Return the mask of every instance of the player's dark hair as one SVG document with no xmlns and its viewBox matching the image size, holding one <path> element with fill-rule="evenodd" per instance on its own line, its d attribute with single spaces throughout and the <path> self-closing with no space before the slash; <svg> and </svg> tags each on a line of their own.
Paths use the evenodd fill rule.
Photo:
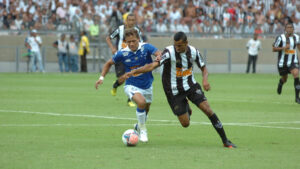
<svg viewBox="0 0 300 169">
<path fill-rule="evenodd" d="M 182 40 L 183 41 L 187 41 L 187 37 L 185 33 L 183 32 L 177 32 L 174 36 L 174 41 L 177 41 Z"/>
<path fill-rule="evenodd" d="M 139 35 L 136 29 L 132 28 L 128 29 L 125 29 L 125 37 L 132 36 L 136 36 L 139 40 Z"/>
<path fill-rule="evenodd" d="M 285 25 L 285 29 L 288 25 L 290 25 L 294 28 L 293 22 L 289 22 Z"/>
<path fill-rule="evenodd" d="M 128 17 L 134 17 L 136 16 L 132 13 L 129 13 L 126 18 L 127 21 Z"/>
</svg>

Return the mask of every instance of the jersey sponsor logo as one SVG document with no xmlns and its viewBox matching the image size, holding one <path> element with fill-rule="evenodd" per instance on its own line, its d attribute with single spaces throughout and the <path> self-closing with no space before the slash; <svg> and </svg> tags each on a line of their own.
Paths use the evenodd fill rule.
<svg viewBox="0 0 300 169">
<path fill-rule="evenodd" d="M 192 68 L 186 69 L 188 70 L 184 70 L 181 68 L 176 68 L 176 76 L 179 77 L 189 76 L 192 75 Z"/>
<path fill-rule="evenodd" d="M 295 50 L 291 49 L 285 49 L 285 54 L 295 54 Z"/>
<path fill-rule="evenodd" d="M 127 62 L 127 63 L 132 61 L 130 59 L 126 59 L 125 62 Z"/>
</svg>

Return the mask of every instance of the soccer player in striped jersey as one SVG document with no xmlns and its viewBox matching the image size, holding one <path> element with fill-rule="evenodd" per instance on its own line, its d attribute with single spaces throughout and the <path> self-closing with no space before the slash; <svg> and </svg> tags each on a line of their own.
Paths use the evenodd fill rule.
<svg viewBox="0 0 300 169">
<path fill-rule="evenodd" d="M 208 82 L 208 72 L 204 60 L 199 51 L 195 47 L 188 45 L 187 36 L 182 32 L 177 32 L 174 36 L 174 45 L 166 47 L 162 54 L 155 62 L 146 65 L 138 69 L 132 70 L 131 72 L 124 75 L 127 78 L 137 73 L 142 73 L 149 72 L 160 66 L 162 70 L 162 81 L 165 94 L 167 98 L 169 104 L 173 112 L 177 117 L 183 127 L 188 127 L 190 123 L 190 119 L 191 111 L 188 100 L 189 100 L 193 103 L 208 116 L 213 126 L 221 137 L 224 147 L 233 148 L 237 147 L 226 137 L 224 129 L 221 122 L 218 118 L 216 114 L 212 111 L 199 83 L 195 80 L 193 72 L 193 64 L 195 63 L 201 69 L 203 78 L 202 81 L 203 88 L 207 91 L 210 90 L 210 85 Z"/>
<path fill-rule="evenodd" d="M 157 48 L 150 44 L 144 43 L 139 42 L 139 36 L 138 32 L 134 29 L 125 29 L 125 39 L 128 47 L 120 50 L 113 56 L 113 58 L 107 61 L 104 66 L 99 80 L 96 81 L 95 86 L 96 90 L 100 84 L 102 84 L 105 76 L 109 70 L 111 66 L 117 63 L 121 62 L 124 64 L 126 73 L 132 70 L 153 62 L 152 59 L 152 55 L 159 56 L 160 54 Z M 152 100 L 152 87 L 153 77 L 151 72 L 140 74 L 135 74 L 131 77 L 127 79 L 125 83 L 124 90 L 127 96 L 137 104 L 136 114 L 138 121 L 138 130 L 141 142 L 147 142 L 148 140 L 146 125 L 146 120 Z M 121 78 L 121 82 L 126 80 Z"/>
<path fill-rule="evenodd" d="M 140 29 L 136 26 L 135 27 L 136 21 L 136 19 L 134 14 L 128 14 L 128 15 L 126 19 L 126 23 L 123 25 L 121 25 L 116 29 L 107 37 L 106 36 L 106 41 L 112 52 L 112 54 L 114 54 L 118 51 L 122 49 L 127 47 L 127 45 L 125 42 L 124 35 L 125 29 L 128 29 L 133 28 L 137 30 L 139 35 L 139 41 L 142 42 L 141 33 Z M 123 75 L 125 72 L 124 64 L 122 63 L 116 63 L 115 66 L 115 70 L 117 78 L 118 78 Z M 112 95 L 115 96 L 117 92 L 117 89 L 123 82 L 118 81 L 118 79 L 114 82 L 111 92 Z M 129 99 L 128 100 L 128 106 L 133 107 L 136 105 Z M 117 38 L 116 41 L 116 45 L 113 45 L 112 43 L 112 39 L 114 39 Z"/>
<path fill-rule="evenodd" d="M 279 74 L 281 77 L 278 84 L 277 91 L 278 94 L 281 94 L 283 85 L 287 82 L 288 77 L 289 72 L 293 75 L 294 81 L 295 95 L 295 99 L 296 103 L 300 104 L 299 91 L 300 91 L 299 74 L 299 60 L 297 54 L 297 47 L 299 51 L 300 49 L 300 39 L 299 35 L 295 34 L 294 33 L 294 27 L 292 23 L 288 23 L 285 27 L 285 34 L 282 34 L 277 37 L 273 45 L 273 52 L 278 52 L 278 68 Z"/>
</svg>

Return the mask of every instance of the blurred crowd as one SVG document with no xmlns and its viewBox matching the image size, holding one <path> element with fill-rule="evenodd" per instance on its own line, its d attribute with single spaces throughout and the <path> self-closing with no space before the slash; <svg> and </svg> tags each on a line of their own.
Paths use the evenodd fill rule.
<svg viewBox="0 0 300 169">
<path fill-rule="evenodd" d="M 144 32 L 171 32 L 182 31 L 188 33 L 210 33 L 217 34 L 221 33 L 230 34 L 240 34 L 244 33 L 248 34 L 259 33 L 284 33 L 284 25 L 288 22 L 294 22 L 295 32 L 300 32 L 300 0 L 108 0 L 9 0 L 0 0 L 0 29 L 17 30 L 28 30 L 32 29 L 43 30 L 52 30 L 63 31 L 74 30 L 79 32 L 83 30 L 91 33 L 98 32 L 108 32 L 123 23 L 125 17 L 130 13 L 136 14 L 137 24 Z"/>
</svg>

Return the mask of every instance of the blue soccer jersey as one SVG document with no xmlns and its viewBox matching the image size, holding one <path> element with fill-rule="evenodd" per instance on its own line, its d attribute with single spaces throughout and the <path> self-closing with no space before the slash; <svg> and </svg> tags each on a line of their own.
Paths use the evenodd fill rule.
<svg viewBox="0 0 300 169">
<path fill-rule="evenodd" d="M 138 68 L 150 63 L 154 62 L 152 60 L 151 54 L 152 56 L 157 50 L 157 48 L 150 44 L 144 43 L 139 43 L 139 46 L 137 51 L 133 52 L 127 47 L 119 51 L 114 55 L 112 59 L 114 63 L 122 62 L 125 66 L 125 72 L 129 72 L 134 69 L 138 69 Z M 142 89 L 147 89 L 152 86 L 153 79 L 152 72 L 148 72 L 146 73 L 140 74 L 136 74 L 131 77 L 127 79 L 125 85 L 132 85 L 138 87 Z"/>
</svg>

